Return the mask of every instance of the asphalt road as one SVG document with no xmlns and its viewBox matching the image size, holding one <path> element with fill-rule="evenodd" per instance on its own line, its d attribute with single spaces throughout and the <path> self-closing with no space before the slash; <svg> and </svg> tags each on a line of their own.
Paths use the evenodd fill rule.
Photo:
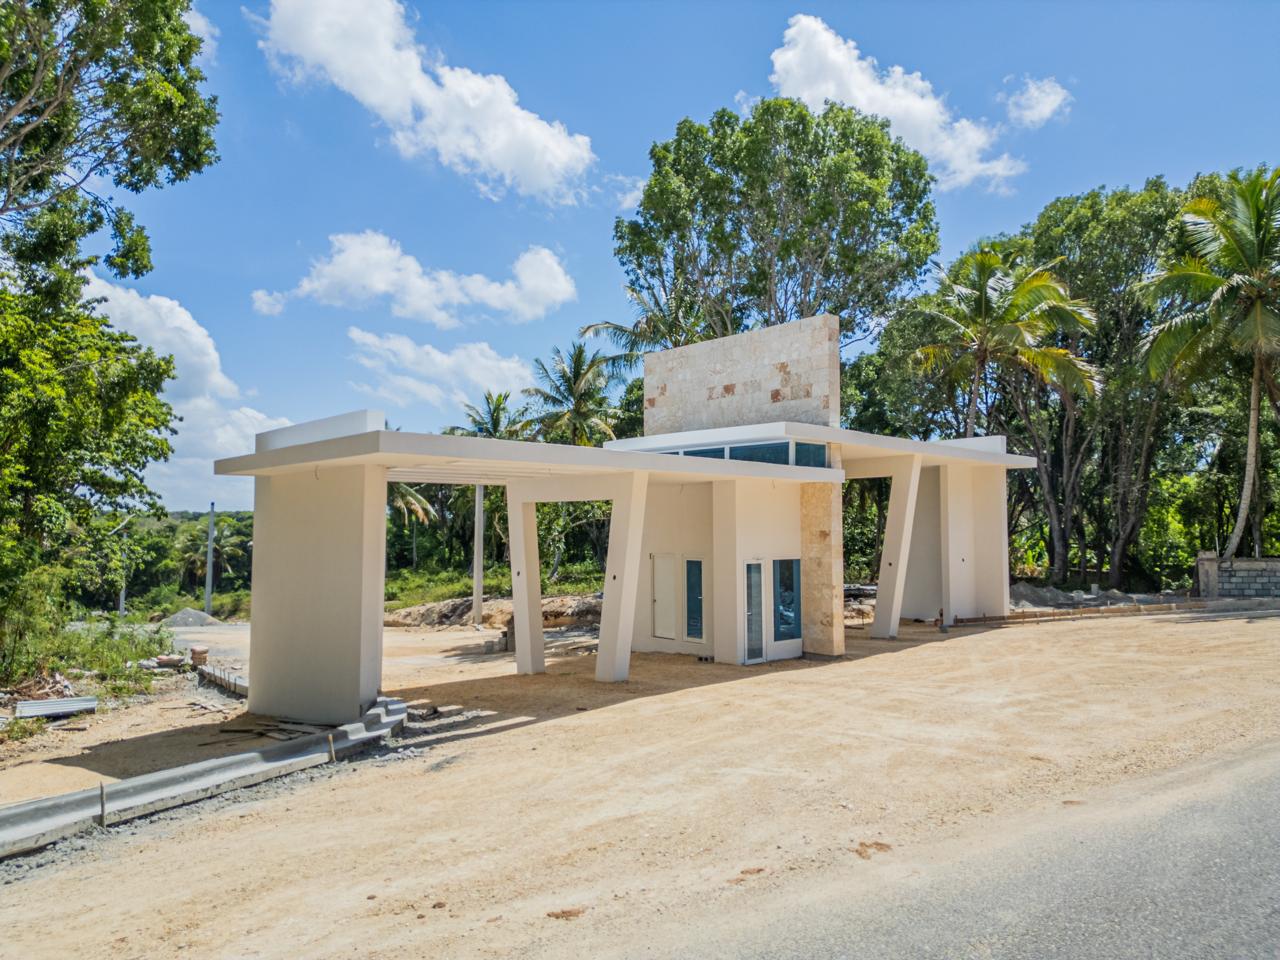
<svg viewBox="0 0 1280 960">
<path fill-rule="evenodd" d="M 1280 958 L 1280 743 L 1215 765 L 1192 769 L 1010 824 L 1007 833 L 986 843 L 974 836 L 895 862 L 887 855 L 870 882 L 817 884 L 777 892 L 775 902 L 757 902 L 704 928 L 685 926 L 683 943 L 672 954 L 684 957 L 785 958 L 848 960 L 899 958 L 1013 958 L 1106 960 Z"/>
</svg>

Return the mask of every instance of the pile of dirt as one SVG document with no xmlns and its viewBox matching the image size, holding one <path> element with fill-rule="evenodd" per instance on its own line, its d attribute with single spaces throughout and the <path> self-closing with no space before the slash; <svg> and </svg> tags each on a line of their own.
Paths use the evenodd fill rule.
<svg viewBox="0 0 1280 960">
<path fill-rule="evenodd" d="M 383 626 L 440 629 L 446 629 L 470 625 L 472 621 L 472 602 L 470 598 L 457 598 L 449 600 L 408 607 L 386 613 Z M 602 599 L 596 595 L 569 595 L 542 598 L 543 627 L 574 626 L 586 626 L 599 624 Z M 496 598 L 483 601 L 482 620 L 484 626 L 493 629 L 506 629 L 514 618 L 512 599 L 508 598 Z"/>
<path fill-rule="evenodd" d="M 194 627 L 214 625 L 219 625 L 222 621 L 202 611 L 187 607 L 180 610 L 174 614 L 160 621 L 164 625 L 174 627 Z"/>
</svg>

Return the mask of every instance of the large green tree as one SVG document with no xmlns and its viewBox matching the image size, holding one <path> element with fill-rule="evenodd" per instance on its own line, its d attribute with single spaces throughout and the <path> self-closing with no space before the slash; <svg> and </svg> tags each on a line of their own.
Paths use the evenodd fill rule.
<svg viewBox="0 0 1280 960">
<path fill-rule="evenodd" d="M 84 202 L 73 209 L 114 231 L 116 243 L 109 263 L 118 273 L 144 273 L 150 266 L 147 238 L 132 216 L 95 186 L 102 182 L 131 193 L 187 179 L 217 159 L 212 133 L 217 120 L 216 101 L 199 90 L 205 76 L 195 63 L 201 44 L 184 20 L 190 0 L 8 0 L 0 5 L 0 220 L 12 228 L 34 213 L 79 198 Z"/>
<path fill-rule="evenodd" d="M 1098 372 L 1107 387 L 1079 405 L 1084 422 L 1074 448 L 1054 450 L 1055 463 L 1082 463 L 1079 515 L 1071 520 L 1079 540 L 1077 562 L 1085 568 L 1091 544 L 1097 572 L 1104 573 L 1112 587 L 1119 587 L 1128 569 L 1134 545 L 1145 522 L 1152 485 L 1153 466 L 1170 440 L 1180 412 L 1169 401 L 1171 379 L 1148 377 L 1142 354 L 1142 341 L 1154 325 L 1171 316 L 1175 306 L 1167 300 L 1152 302 L 1138 294 L 1137 285 L 1155 269 L 1175 238 L 1177 213 L 1187 194 L 1154 177 L 1138 189 L 1098 189 L 1052 200 L 1020 234 L 1034 262 L 1055 261 L 1054 271 L 1078 297 L 1091 304 L 1096 322 L 1093 336 L 1079 340 L 1078 347 Z"/>
<path fill-rule="evenodd" d="M 924 157 L 890 135 L 887 122 L 832 103 L 818 115 L 796 100 L 777 98 L 759 101 L 746 118 L 726 108 L 715 113 L 708 125 L 682 119 L 672 140 L 654 144 L 650 152 L 652 167 L 634 218 L 615 221 L 615 250 L 641 314 L 635 334 L 656 337 L 659 344 L 720 337 L 748 326 L 773 324 L 821 313 L 838 315 L 846 338 L 864 335 L 921 277 L 938 244 L 930 177 Z"/>
<path fill-rule="evenodd" d="M 1146 288 L 1154 299 L 1173 295 L 1185 299 L 1187 310 L 1155 327 L 1148 341 L 1151 370 L 1159 377 L 1176 370 L 1193 379 L 1221 375 L 1224 365 L 1243 368 L 1243 379 L 1249 384 L 1246 450 L 1235 524 L 1222 556 L 1234 557 L 1247 527 L 1255 490 L 1261 397 L 1266 379 L 1280 354 L 1280 168 L 1230 176 L 1226 198 L 1200 197 L 1186 204 L 1181 219 L 1190 252 L 1152 277 Z"/>
</svg>

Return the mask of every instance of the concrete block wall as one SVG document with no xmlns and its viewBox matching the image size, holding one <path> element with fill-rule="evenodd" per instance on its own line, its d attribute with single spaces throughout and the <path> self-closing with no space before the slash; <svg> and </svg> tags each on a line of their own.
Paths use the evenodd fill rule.
<svg viewBox="0 0 1280 960">
<path fill-rule="evenodd" d="M 1225 598 L 1280 597 L 1280 557 L 1264 558 L 1238 558 L 1226 561 L 1219 561 L 1217 565 L 1217 596 Z"/>
<path fill-rule="evenodd" d="M 644 356 L 644 426 L 646 435 L 786 421 L 838 426 L 840 413 L 839 322 L 835 316 L 823 315 Z"/>
</svg>

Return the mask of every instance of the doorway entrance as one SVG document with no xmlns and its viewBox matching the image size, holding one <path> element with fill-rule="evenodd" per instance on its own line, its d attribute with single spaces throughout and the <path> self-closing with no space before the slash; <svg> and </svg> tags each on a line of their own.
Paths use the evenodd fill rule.
<svg viewBox="0 0 1280 960">
<path fill-rule="evenodd" d="M 745 664 L 800 657 L 803 644 L 801 633 L 801 576 L 799 559 L 788 558 L 769 561 L 753 560 L 745 563 Z"/>
</svg>

